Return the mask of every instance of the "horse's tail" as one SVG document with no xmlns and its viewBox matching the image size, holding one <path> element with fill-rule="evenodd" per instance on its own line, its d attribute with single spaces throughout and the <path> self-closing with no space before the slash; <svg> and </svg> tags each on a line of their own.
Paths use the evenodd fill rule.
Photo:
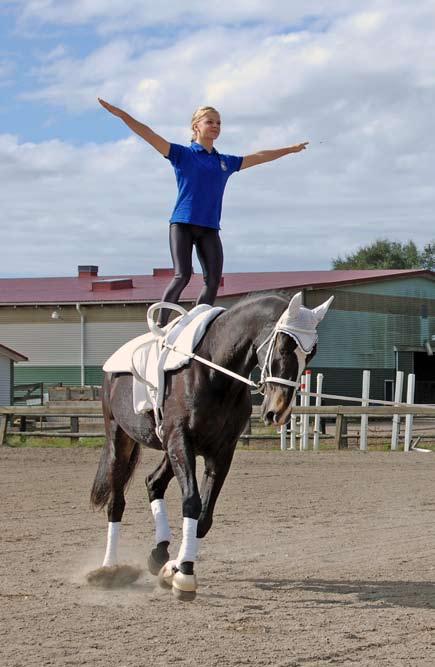
<svg viewBox="0 0 435 667">
<path fill-rule="evenodd" d="M 107 437 L 105 445 L 102 450 L 96 474 L 92 486 L 90 499 L 93 506 L 98 509 L 102 509 L 108 502 L 111 494 L 110 476 L 111 472 L 111 464 L 114 458 L 114 446 L 111 439 Z"/>
<path fill-rule="evenodd" d="M 106 444 L 102 450 L 97 470 L 92 487 L 90 499 L 93 506 L 97 509 L 102 509 L 109 501 L 112 489 L 111 484 L 112 465 L 114 458 L 114 446 L 111 439 L 107 439 Z M 129 482 L 132 476 L 140 457 L 140 445 L 135 442 L 127 465 L 123 470 L 123 483 L 125 488 Z"/>
<path fill-rule="evenodd" d="M 115 457 L 115 447 L 112 428 L 113 416 L 110 406 L 110 397 L 111 373 L 106 373 L 103 383 L 102 396 L 103 411 L 106 434 L 106 443 L 102 450 L 97 470 L 92 487 L 90 496 L 91 504 L 98 509 L 102 509 L 108 502 L 110 498 L 112 490 L 111 478 L 113 471 L 113 464 Z M 135 468 L 139 460 L 140 450 L 140 445 L 135 442 L 127 464 L 123 469 L 122 473 L 124 489 L 128 483 L 132 476 Z"/>
</svg>

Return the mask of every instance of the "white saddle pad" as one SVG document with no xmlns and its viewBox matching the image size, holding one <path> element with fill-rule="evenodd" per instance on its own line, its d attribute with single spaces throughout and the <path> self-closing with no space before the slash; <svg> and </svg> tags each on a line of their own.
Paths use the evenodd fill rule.
<svg viewBox="0 0 435 667">
<path fill-rule="evenodd" d="M 166 337 L 156 337 L 152 332 L 131 340 L 116 351 L 104 364 L 103 370 L 107 372 L 131 372 L 133 376 L 133 398 L 134 410 L 136 414 L 162 407 L 164 396 L 164 372 L 171 370 L 176 370 L 189 362 L 190 358 L 178 351 L 170 350 L 164 343 L 174 346 L 188 353 L 192 353 L 202 338 L 208 325 L 225 309 L 202 304 L 193 308 L 188 314 L 173 321 L 165 328 L 166 332 Z"/>
</svg>

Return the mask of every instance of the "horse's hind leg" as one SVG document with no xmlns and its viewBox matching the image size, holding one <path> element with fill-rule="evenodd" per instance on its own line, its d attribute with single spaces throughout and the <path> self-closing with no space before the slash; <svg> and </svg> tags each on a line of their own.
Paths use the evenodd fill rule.
<svg viewBox="0 0 435 667">
<path fill-rule="evenodd" d="M 156 547 L 152 550 L 148 560 L 148 566 L 151 573 L 157 575 L 162 567 L 169 559 L 169 554 L 168 550 L 171 539 L 171 533 L 168 520 L 164 495 L 169 483 L 174 476 L 173 468 L 166 453 L 163 459 L 159 465 L 146 479 L 147 490 L 155 525 L 155 539 Z"/>
<path fill-rule="evenodd" d="M 107 546 L 103 563 L 103 567 L 110 567 L 118 564 L 118 552 L 119 534 L 121 522 L 125 507 L 125 499 L 124 490 L 131 476 L 138 459 L 140 446 L 118 426 L 113 425 L 112 430 L 112 436 L 114 448 L 114 456 L 110 464 L 109 476 L 110 484 L 110 497 L 107 508 L 108 524 Z"/>
<path fill-rule="evenodd" d="M 140 568 L 128 566 L 118 566 L 118 546 L 121 521 L 125 506 L 124 490 L 133 472 L 139 457 L 140 445 L 133 440 L 112 420 L 106 420 L 107 441 L 101 457 L 99 466 L 92 490 L 91 497 L 94 506 L 100 507 L 107 503 L 108 511 L 108 530 L 106 551 L 102 567 L 89 573 L 86 580 L 93 586 L 105 588 L 116 588 L 132 583 L 141 575 Z"/>
</svg>

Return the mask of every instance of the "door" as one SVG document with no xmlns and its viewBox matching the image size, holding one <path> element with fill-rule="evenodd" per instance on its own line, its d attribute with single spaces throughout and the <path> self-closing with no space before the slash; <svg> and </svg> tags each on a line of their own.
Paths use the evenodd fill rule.
<svg viewBox="0 0 435 667">
<path fill-rule="evenodd" d="M 414 352 L 414 371 L 416 378 L 415 401 L 417 403 L 435 404 L 435 355 L 430 356 L 425 352 Z"/>
</svg>

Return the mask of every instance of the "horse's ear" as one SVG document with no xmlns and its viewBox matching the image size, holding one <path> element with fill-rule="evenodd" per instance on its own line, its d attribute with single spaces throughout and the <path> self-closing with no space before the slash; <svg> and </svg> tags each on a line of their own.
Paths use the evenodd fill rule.
<svg viewBox="0 0 435 667">
<path fill-rule="evenodd" d="M 288 307 L 287 312 L 287 316 L 290 321 L 297 319 L 302 303 L 302 291 L 294 295 L 291 300 Z"/>
<path fill-rule="evenodd" d="M 329 299 L 322 304 L 312 309 L 312 313 L 314 314 L 316 318 L 318 323 L 324 318 L 331 304 L 334 299 L 334 296 L 331 296 Z"/>
</svg>

